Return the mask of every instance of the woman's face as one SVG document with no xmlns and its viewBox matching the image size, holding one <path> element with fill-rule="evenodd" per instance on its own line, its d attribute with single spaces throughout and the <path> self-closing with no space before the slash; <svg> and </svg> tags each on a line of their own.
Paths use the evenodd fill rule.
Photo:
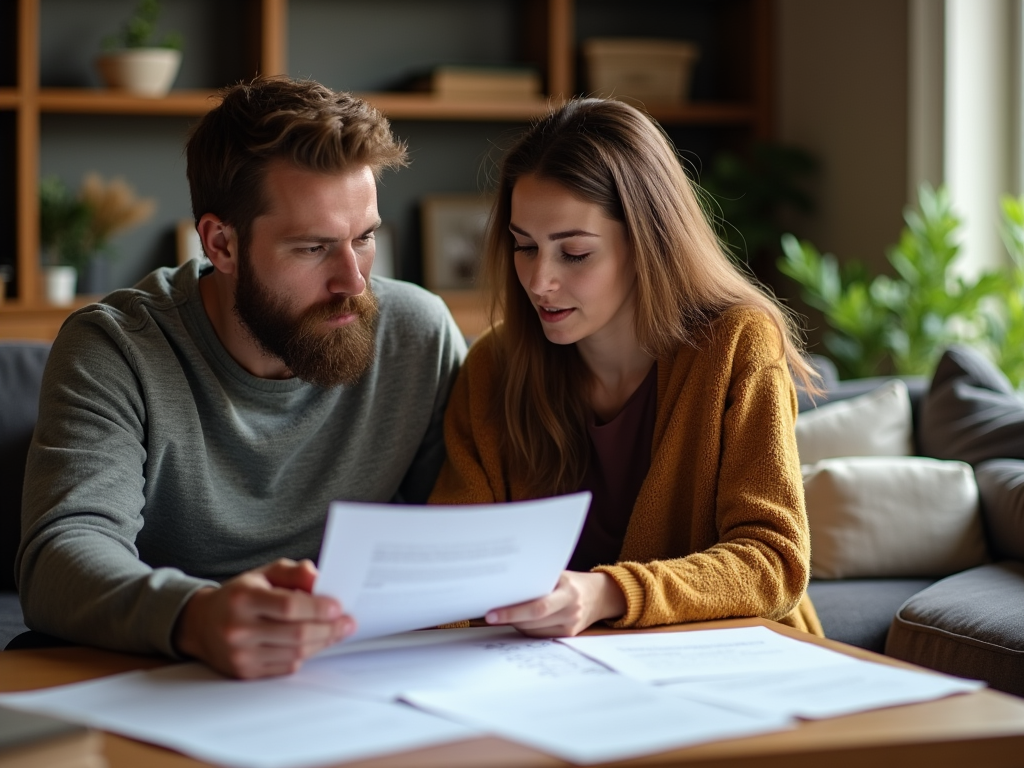
<svg viewBox="0 0 1024 768">
<path fill-rule="evenodd" d="M 633 339 L 633 315 L 636 275 L 623 223 L 607 217 L 598 205 L 580 200 L 559 184 L 535 175 L 525 175 L 518 180 L 512 191 L 510 230 L 515 241 L 514 262 L 518 278 L 538 314 L 547 340 L 557 344 L 604 345 Z"/>
</svg>

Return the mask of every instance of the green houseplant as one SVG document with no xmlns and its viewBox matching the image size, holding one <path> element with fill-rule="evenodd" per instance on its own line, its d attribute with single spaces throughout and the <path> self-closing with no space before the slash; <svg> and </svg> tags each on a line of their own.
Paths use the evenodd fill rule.
<svg viewBox="0 0 1024 768">
<path fill-rule="evenodd" d="M 103 45 L 104 52 L 97 58 L 96 64 L 102 78 L 108 87 L 125 90 L 136 95 L 159 97 L 167 94 L 176 76 L 181 62 L 182 37 L 177 33 L 168 33 L 161 37 L 156 35 L 156 26 L 161 10 L 159 0 L 141 0 L 132 15 L 127 19 L 118 33 L 105 38 Z"/>
<path fill-rule="evenodd" d="M 934 190 L 925 184 L 919 189 L 920 211 L 904 211 L 905 226 L 898 243 L 886 253 L 895 275 L 870 275 L 863 265 L 853 260 L 841 266 L 832 254 L 820 254 L 813 245 L 788 235 L 782 237 L 783 256 L 778 263 L 780 271 L 800 284 L 803 301 L 821 311 L 829 328 L 822 341 L 844 379 L 893 373 L 929 375 L 946 345 L 963 342 L 984 348 L 1018 387 L 1024 382 L 1024 242 L 1024 199 L 1006 198 L 1003 203 L 1004 239 L 1016 264 L 1005 270 L 988 271 L 971 278 L 958 273 L 953 266 L 960 253 L 958 232 L 961 225 L 946 189 Z"/>
<path fill-rule="evenodd" d="M 116 234 L 149 218 L 155 210 L 156 201 L 146 198 L 138 198 L 132 188 L 121 178 L 106 182 L 97 174 L 93 173 L 86 176 L 79 191 L 75 194 L 56 176 L 45 177 L 41 182 L 39 193 L 40 239 L 47 297 L 52 304 L 67 304 L 73 301 L 78 274 L 97 256 L 111 257 L 114 253 L 109 240 Z"/>
</svg>

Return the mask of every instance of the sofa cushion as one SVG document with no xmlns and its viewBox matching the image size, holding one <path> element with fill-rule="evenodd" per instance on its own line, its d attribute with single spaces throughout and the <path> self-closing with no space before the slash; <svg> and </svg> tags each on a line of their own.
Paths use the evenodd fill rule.
<svg viewBox="0 0 1024 768">
<path fill-rule="evenodd" d="M 811 535 L 811 566 L 814 579 L 919 577 L 943 576 L 984 563 L 988 559 L 974 474 L 969 464 L 918 457 L 874 457 L 827 459 L 804 468 L 804 488 Z"/>
<path fill-rule="evenodd" d="M 821 623 L 826 637 L 879 653 L 884 652 L 887 635 L 895 613 L 906 600 L 916 593 L 934 583 L 934 579 L 850 579 L 836 581 L 812 580 L 808 587 L 808 593 Z"/>
<path fill-rule="evenodd" d="M 978 351 L 962 346 L 953 346 L 944 353 L 936 369 L 931 386 L 923 404 L 918 434 L 922 452 L 927 456 L 965 461 L 973 465 L 992 458 L 1011 458 L 1024 459 L 1024 399 L 1017 395 L 1003 373 Z"/>
<path fill-rule="evenodd" d="M 14 590 L 14 560 L 20 537 L 20 514 L 22 489 L 27 452 L 37 416 L 40 385 L 49 350 L 49 344 L 35 342 L 1 342 L 0 347 L 0 462 L 0 590 Z"/>
<path fill-rule="evenodd" d="M 796 423 L 796 434 L 800 459 L 803 464 L 812 464 L 824 459 L 849 456 L 907 456 L 913 452 L 913 429 L 911 405 L 906 383 L 899 379 L 891 379 L 872 391 L 854 398 L 829 403 L 800 413 Z"/>
<path fill-rule="evenodd" d="M 980 494 L 983 514 L 986 524 L 991 550 L 997 557 L 1018 559 L 1024 561 L 1024 461 L 1016 459 L 991 459 L 975 466 L 975 474 Z"/>
<path fill-rule="evenodd" d="M 1004 561 L 986 565 L 943 579 L 910 598 L 897 612 L 888 635 L 886 654 L 910 662 L 951 674 L 987 681 L 993 688 L 1024 696 L 1024 562 Z"/>
</svg>

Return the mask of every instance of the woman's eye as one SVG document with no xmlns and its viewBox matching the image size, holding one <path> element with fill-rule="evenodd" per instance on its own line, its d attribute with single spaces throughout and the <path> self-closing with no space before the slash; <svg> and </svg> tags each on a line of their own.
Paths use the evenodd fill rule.
<svg viewBox="0 0 1024 768">
<path fill-rule="evenodd" d="M 563 260 L 572 264 L 577 264 L 582 262 L 587 259 L 590 254 L 589 253 L 575 254 L 568 253 L 563 251 L 562 256 Z"/>
<path fill-rule="evenodd" d="M 538 249 L 536 245 L 523 245 L 516 243 L 513 246 L 513 252 L 534 252 Z"/>
</svg>

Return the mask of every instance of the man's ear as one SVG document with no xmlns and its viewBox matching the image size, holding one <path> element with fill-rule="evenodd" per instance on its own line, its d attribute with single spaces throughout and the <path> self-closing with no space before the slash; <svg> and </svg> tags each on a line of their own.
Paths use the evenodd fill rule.
<svg viewBox="0 0 1024 768">
<path fill-rule="evenodd" d="M 217 271 L 226 274 L 233 274 L 237 271 L 238 257 L 238 240 L 236 231 L 231 225 L 227 224 L 214 214 L 206 213 L 201 217 L 197 226 L 197 231 L 201 240 L 204 252 Z"/>
</svg>

